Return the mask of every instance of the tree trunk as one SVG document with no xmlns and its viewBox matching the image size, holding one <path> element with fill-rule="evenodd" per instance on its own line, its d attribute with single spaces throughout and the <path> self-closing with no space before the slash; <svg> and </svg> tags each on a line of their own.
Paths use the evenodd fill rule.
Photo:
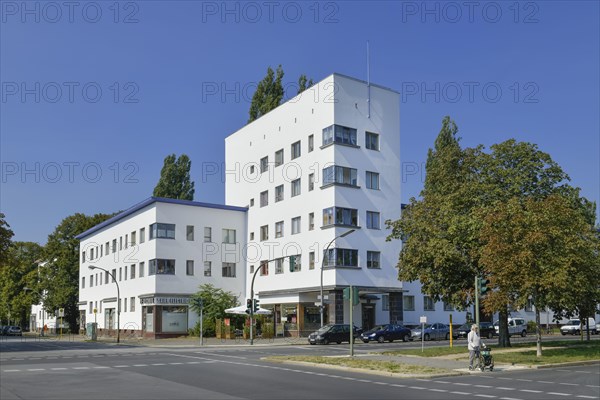
<svg viewBox="0 0 600 400">
<path fill-rule="evenodd" d="M 509 335 L 508 330 L 508 311 L 506 306 L 499 313 L 499 336 L 498 341 L 499 347 L 511 347 Z"/>
<path fill-rule="evenodd" d="M 540 358 L 542 357 L 542 337 L 540 323 L 540 312 L 537 306 L 535 306 L 536 329 L 536 333 L 537 349 L 536 355 L 539 359 Z"/>
</svg>

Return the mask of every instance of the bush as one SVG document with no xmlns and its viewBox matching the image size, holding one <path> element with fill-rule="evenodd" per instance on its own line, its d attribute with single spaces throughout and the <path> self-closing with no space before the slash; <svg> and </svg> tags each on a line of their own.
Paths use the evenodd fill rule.
<svg viewBox="0 0 600 400">
<path fill-rule="evenodd" d="M 215 322 L 209 322 L 211 321 L 205 319 L 203 325 L 203 336 L 206 337 L 213 337 L 216 335 L 215 328 Z M 198 321 L 193 328 L 188 329 L 188 334 L 191 336 L 195 336 L 199 337 L 200 335 L 200 322 Z"/>
<path fill-rule="evenodd" d="M 537 325 L 535 321 L 527 321 L 527 332 L 532 333 L 536 333 Z"/>
</svg>

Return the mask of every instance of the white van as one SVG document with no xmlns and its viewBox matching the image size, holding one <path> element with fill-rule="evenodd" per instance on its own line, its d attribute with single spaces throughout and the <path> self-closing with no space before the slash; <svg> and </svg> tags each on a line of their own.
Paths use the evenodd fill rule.
<svg viewBox="0 0 600 400">
<path fill-rule="evenodd" d="M 585 325 L 585 321 L 581 321 L 580 319 L 571 319 L 566 322 L 560 329 L 562 335 L 572 334 L 573 335 L 578 335 L 583 330 L 584 332 L 587 328 Z M 595 321 L 591 316 L 588 320 L 590 332 L 592 334 L 597 334 L 596 323 Z"/>
<path fill-rule="evenodd" d="M 523 318 L 508 318 L 508 330 L 509 336 L 518 335 L 525 337 L 527 334 L 527 324 Z M 499 334 L 499 320 L 494 323 L 495 330 L 497 335 Z"/>
</svg>

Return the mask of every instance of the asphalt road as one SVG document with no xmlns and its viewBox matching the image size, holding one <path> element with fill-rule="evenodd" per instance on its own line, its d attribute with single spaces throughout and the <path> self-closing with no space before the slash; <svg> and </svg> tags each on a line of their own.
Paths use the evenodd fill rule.
<svg viewBox="0 0 600 400">
<path fill-rule="evenodd" d="M 558 399 L 563 398 L 600 399 L 600 364 L 595 365 L 506 372 L 486 372 L 469 375 L 427 379 L 405 379 L 346 371 L 267 362 L 261 359 L 265 356 L 291 354 L 338 355 L 347 353 L 347 345 L 313 346 L 270 346 L 242 347 L 232 346 L 199 348 L 181 347 L 163 348 L 79 342 L 43 341 L 23 341 L 12 339 L 0 342 L 0 396 L 1 400 L 22 399 L 229 399 L 235 398 L 252 399 L 464 399 L 471 397 L 507 400 L 514 399 Z M 357 345 L 358 354 L 389 346 L 374 344 L 370 345 Z"/>
</svg>

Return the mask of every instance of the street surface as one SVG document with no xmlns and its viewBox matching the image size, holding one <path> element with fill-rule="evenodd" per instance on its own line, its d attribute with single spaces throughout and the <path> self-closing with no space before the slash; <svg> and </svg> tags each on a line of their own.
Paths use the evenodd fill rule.
<svg viewBox="0 0 600 400">
<path fill-rule="evenodd" d="M 170 345 L 149 347 L 137 345 L 96 343 L 69 341 L 4 338 L 0 343 L 0 396 L 1 400 L 24 399 L 270 399 L 465 399 L 470 397 L 505 400 L 518 399 L 558 399 L 563 398 L 600 399 L 600 364 L 541 369 L 509 370 L 425 379 L 407 379 L 301 365 L 285 364 L 264 361 L 263 357 L 279 355 L 343 355 L 348 353 L 348 345 L 309 346 L 305 345 L 283 345 L 258 343 L 255 347 L 233 345 L 201 347 Z M 418 347 L 420 343 L 365 344 L 361 343 L 356 346 L 357 357 L 369 352 L 406 347 Z M 448 342 L 433 342 L 439 346 Z"/>
</svg>

